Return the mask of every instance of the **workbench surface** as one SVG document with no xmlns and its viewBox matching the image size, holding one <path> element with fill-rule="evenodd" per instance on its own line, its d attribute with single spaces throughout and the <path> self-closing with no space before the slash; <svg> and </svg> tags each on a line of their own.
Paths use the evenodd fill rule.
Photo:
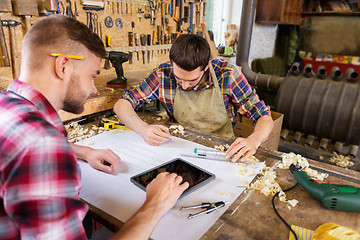
<svg viewBox="0 0 360 240">
<path fill-rule="evenodd" d="M 263 195 L 258 191 L 248 190 L 242 194 L 238 198 L 206 233 L 201 239 L 289 239 L 289 231 L 287 228 L 276 215 L 272 207 L 271 201 L 272 197 Z M 322 224 L 332 222 L 360 231 L 360 213 L 351 212 L 341 212 L 325 209 L 320 202 L 313 198 L 298 185 L 296 188 L 286 193 L 288 200 L 295 199 L 299 201 L 298 205 L 289 209 L 286 203 L 280 202 L 277 197 L 274 204 L 282 217 L 291 225 L 295 225 L 314 230 Z M 352 185 L 360 188 L 360 172 L 346 169 L 313 160 L 308 160 L 311 168 L 321 171 L 321 169 L 325 170 L 330 173 L 325 182 L 332 182 L 336 184 Z M 91 214 L 93 218 L 111 230 L 116 232 L 123 224 L 123 223 L 99 209 L 89 204 Z M 225 143 L 228 139 L 222 139 L 217 136 L 206 136 L 194 133 L 185 137 L 180 134 L 174 135 L 179 137 L 211 147 Z M 277 163 L 281 160 L 281 153 L 276 151 L 271 151 L 264 149 L 259 149 L 255 156 L 261 161 L 265 161 L 266 165 L 270 167 Z M 290 171 L 276 168 L 277 180 L 283 190 L 292 186 L 296 183 L 294 178 Z M 169 120 L 162 120 L 157 116 L 145 113 L 141 113 L 141 118 L 149 123 L 164 124 Z"/>
</svg>

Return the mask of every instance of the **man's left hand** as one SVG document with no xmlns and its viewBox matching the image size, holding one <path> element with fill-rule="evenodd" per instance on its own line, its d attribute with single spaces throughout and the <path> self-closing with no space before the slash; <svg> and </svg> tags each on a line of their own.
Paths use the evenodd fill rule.
<svg viewBox="0 0 360 240">
<path fill-rule="evenodd" d="M 249 157 L 255 154 L 257 150 L 261 143 L 255 139 L 254 139 L 250 136 L 247 138 L 243 138 L 239 137 L 231 144 L 229 148 L 226 152 L 226 159 L 229 160 L 231 159 L 232 162 L 236 162 L 239 160 L 242 162 L 246 161 Z"/>
<path fill-rule="evenodd" d="M 88 162 L 90 166 L 101 171 L 108 173 L 113 173 L 116 167 L 120 161 L 120 157 L 115 154 L 112 150 L 108 149 L 95 149 L 85 146 L 81 146 L 76 144 L 70 143 L 70 145 L 74 151 L 78 159 L 81 159 Z"/>
<path fill-rule="evenodd" d="M 112 150 L 108 149 L 96 149 L 90 148 L 89 153 L 85 160 L 89 163 L 90 166 L 94 168 L 107 173 L 111 173 L 114 172 L 115 168 L 120 161 L 120 157 L 115 154 Z"/>
</svg>

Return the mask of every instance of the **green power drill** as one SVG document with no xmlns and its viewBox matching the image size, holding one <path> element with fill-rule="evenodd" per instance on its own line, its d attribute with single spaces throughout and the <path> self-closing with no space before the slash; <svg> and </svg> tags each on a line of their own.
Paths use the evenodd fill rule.
<svg viewBox="0 0 360 240">
<path fill-rule="evenodd" d="M 289 168 L 290 171 L 294 176 L 299 185 L 300 185 L 315 198 L 322 202 L 322 203 L 326 208 L 339 211 L 356 212 L 360 212 L 360 188 L 355 187 L 350 185 L 322 184 L 317 183 L 317 182 L 309 177 L 305 171 L 301 171 L 300 166 L 291 164 Z"/>
</svg>

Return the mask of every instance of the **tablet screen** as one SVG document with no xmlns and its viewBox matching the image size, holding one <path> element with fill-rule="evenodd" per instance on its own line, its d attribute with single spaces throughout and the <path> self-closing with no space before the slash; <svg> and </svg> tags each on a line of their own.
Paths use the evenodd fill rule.
<svg viewBox="0 0 360 240">
<path fill-rule="evenodd" d="M 214 179 L 215 179 L 215 175 L 188 162 L 179 158 L 177 158 L 154 168 L 150 169 L 131 178 L 131 181 L 145 191 L 147 185 L 161 172 L 166 172 L 175 173 L 183 177 L 183 182 L 189 182 L 189 188 L 181 195 L 184 196 L 189 193 L 202 186 Z"/>
</svg>

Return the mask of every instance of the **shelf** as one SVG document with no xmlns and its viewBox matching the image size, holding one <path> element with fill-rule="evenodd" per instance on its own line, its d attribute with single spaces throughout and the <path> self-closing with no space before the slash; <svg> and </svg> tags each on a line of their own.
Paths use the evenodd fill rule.
<svg viewBox="0 0 360 240">
<path fill-rule="evenodd" d="M 360 12 L 337 12 L 331 11 L 327 11 L 325 12 L 302 12 L 302 16 L 360 16 Z"/>
</svg>

